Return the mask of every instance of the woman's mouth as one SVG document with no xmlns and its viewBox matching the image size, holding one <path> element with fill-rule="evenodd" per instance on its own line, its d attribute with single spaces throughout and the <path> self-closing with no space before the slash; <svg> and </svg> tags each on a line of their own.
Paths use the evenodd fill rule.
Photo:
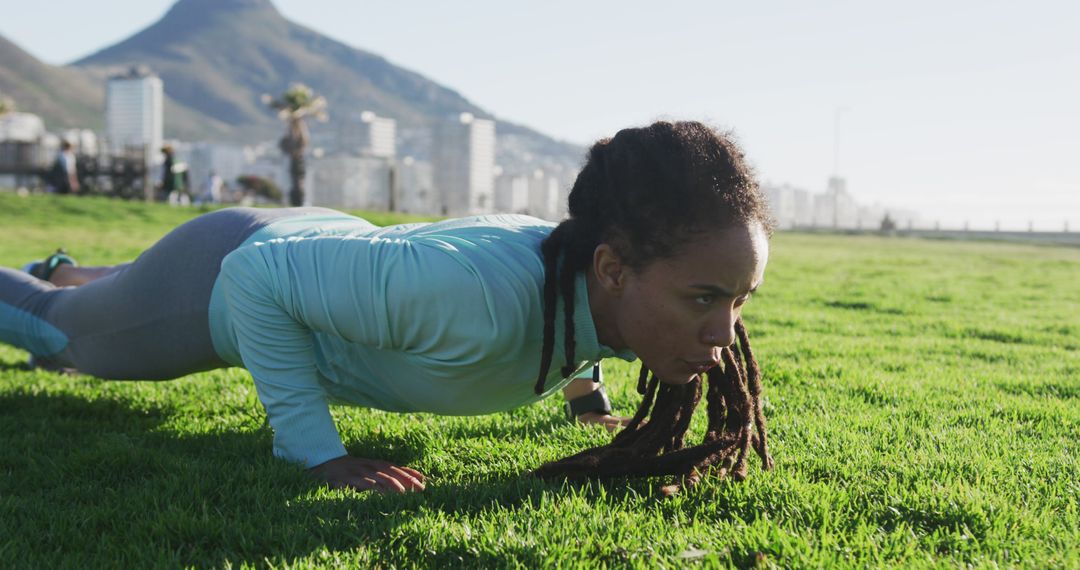
<svg viewBox="0 0 1080 570">
<path fill-rule="evenodd" d="M 710 360 L 699 360 L 697 361 L 685 361 L 689 367 L 691 371 L 700 374 L 705 372 L 717 366 L 717 362 Z"/>
</svg>

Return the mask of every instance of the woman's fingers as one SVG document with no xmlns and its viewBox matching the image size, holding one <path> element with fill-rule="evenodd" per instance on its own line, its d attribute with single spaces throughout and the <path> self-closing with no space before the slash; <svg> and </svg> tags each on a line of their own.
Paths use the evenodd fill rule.
<svg viewBox="0 0 1080 570">
<path fill-rule="evenodd" d="M 334 488 L 350 487 L 359 490 L 372 490 L 397 493 L 413 490 L 421 490 L 425 488 L 423 475 L 414 469 L 398 466 L 385 461 L 344 456 L 315 467 L 311 471 L 322 478 Z"/>
<path fill-rule="evenodd" d="M 402 466 L 399 468 L 408 473 L 418 480 L 422 483 L 425 481 L 425 476 L 417 470 L 408 467 Z"/>
<path fill-rule="evenodd" d="M 585 424 L 598 424 L 604 426 L 610 433 L 622 428 L 629 424 L 630 418 L 626 417 L 614 416 L 597 412 L 587 412 L 577 417 L 579 422 Z"/>
<path fill-rule="evenodd" d="M 391 465 L 390 470 L 396 477 L 400 481 L 408 488 L 422 490 L 425 488 L 423 481 L 423 476 L 414 470 L 410 469 Z"/>
<path fill-rule="evenodd" d="M 391 492 L 403 492 L 411 490 L 423 490 L 424 486 L 422 482 L 403 468 L 385 461 L 373 460 L 365 460 L 356 466 L 361 468 L 365 475 L 377 481 L 379 490 Z"/>
<path fill-rule="evenodd" d="M 378 479 L 383 489 L 393 492 L 404 492 L 407 490 L 404 484 L 396 478 L 385 472 L 378 471 L 374 474 Z"/>
</svg>

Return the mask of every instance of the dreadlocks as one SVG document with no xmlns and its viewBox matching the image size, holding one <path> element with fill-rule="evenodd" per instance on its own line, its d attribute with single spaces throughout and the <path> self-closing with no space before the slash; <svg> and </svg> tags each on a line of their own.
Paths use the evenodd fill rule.
<svg viewBox="0 0 1080 570">
<path fill-rule="evenodd" d="M 545 478 L 565 477 L 569 479 L 675 475 L 679 481 L 664 487 L 665 493 L 675 493 L 681 487 L 693 486 L 710 470 L 720 477 L 730 475 L 737 480 L 746 478 L 748 450 L 752 447 L 762 460 L 764 470 L 771 469 L 773 462 L 768 450 L 766 426 L 761 408 L 760 373 L 741 320 L 736 323 L 738 342 L 722 350 L 724 366 L 708 371 L 708 386 L 706 391 L 708 424 L 702 444 L 686 448 L 684 442 L 692 415 L 702 396 L 703 381 L 696 379 L 685 385 L 661 384 L 643 365 L 637 388 L 643 399 L 631 422 L 609 444 L 588 449 L 572 456 L 542 465 L 533 474 Z"/>
<path fill-rule="evenodd" d="M 536 392 L 542 393 L 550 372 L 554 353 L 557 300 L 561 296 L 565 313 L 563 334 L 565 363 L 560 370 L 561 378 L 572 374 L 576 366 L 573 314 L 575 273 L 590 268 L 597 246 L 606 242 L 631 269 L 639 272 L 654 260 L 677 255 L 680 247 L 710 230 L 757 222 L 769 233 L 772 226 L 754 176 L 733 140 L 698 122 L 658 122 L 645 128 L 624 130 L 593 145 L 569 195 L 569 218 L 558 225 L 541 246 L 546 274 L 543 288 L 544 330 Z M 737 341 L 722 350 L 723 364 L 708 371 L 708 388 L 699 377 L 684 385 L 665 385 L 643 365 L 637 388 L 644 399 L 629 425 L 610 443 L 543 466 L 534 473 L 542 477 L 598 477 L 670 475 L 682 476 L 683 485 L 691 485 L 712 468 L 741 480 L 746 474 L 746 455 L 752 446 L 768 468 L 772 466 L 760 400 L 760 374 L 741 320 L 735 324 Z M 708 407 L 708 425 L 703 444 L 688 448 L 683 446 L 690 419 L 704 392 Z"/>
</svg>

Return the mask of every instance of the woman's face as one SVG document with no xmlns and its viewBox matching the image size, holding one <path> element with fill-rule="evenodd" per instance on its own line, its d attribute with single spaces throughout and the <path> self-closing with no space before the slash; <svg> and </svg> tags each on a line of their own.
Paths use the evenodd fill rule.
<svg viewBox="0 0 1080 570">
<path fill-rule="evenodd" d="M 685 384 L 720 362 L 722 348 L 735 341 L 734 324 L 753 291 L 762 283 L 768 256 L 768 240 L 761 224 L 753 223 L 750 227 L 740 226 L 711 231 L 679 249 L 674 257 L 655 260 L 638 273 L 622 265 L 615 280 L 599 279 L 611 295 L 608 328 L 614 342 L 633 351 L 661 381 L 671 384 Z M 596 270 L 602 272 L 606 269 L 598 262 Z"/>
</svg>

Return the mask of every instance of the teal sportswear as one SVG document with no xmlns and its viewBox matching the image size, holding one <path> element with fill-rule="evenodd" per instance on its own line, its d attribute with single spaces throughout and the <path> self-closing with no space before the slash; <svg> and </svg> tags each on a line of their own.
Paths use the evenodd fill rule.
<svg viewBox="0 0 1080 570">
<path fill-rule="evenodd" d="M 326 403 L 334 401 L 397 412 L 429 412 L 447 415 L 471 415 L 503 411 L 534 402 L 565 385 L 562 307 L 558 306 L 553 360 L 543 397 L 533 391 L 539 366 L 543 331 L 542 290 L 544 274 L 540 245 L 554 225 L 528 216 L 499 215 L 379 228 L 352 216 L 331 214 L 278 220 L 258 231 L 224 259 L 211 296 L 210 323 L 214 349 L 226 362 L 248 368 L 275 433 L 274 450 L 279 457 L 313 466 L 346 454 Z M 583 375 L 600 359 L 613 356 L 632 361 L 635 355 L 600 346 L 590 311 L 584 275 L 577 276 L 574 319 L 576 344 L 573 376 Z"/>
</svg>

